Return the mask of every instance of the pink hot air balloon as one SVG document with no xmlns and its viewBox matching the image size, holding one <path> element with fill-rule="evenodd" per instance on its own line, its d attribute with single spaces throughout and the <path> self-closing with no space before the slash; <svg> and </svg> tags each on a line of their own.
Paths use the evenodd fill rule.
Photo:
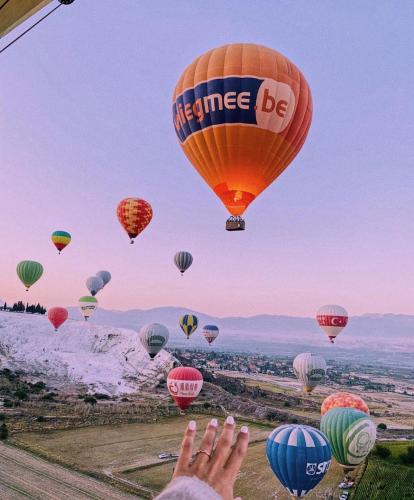
<svg viewBox="0 0 414 500">
<path fill-rule="evenodd" d="M 168 373 L 167 382 L 168 391 L 178 406 L 182 411 L 187 409 L 200 392 L 203 384 L 203 378 L 201 372 L 192 367 L 187 367 L 181 366 L 173 369 Z"/>
<path fill-rule="evenodd" d="M 56 332 L 57 332 L 59 327 L 67 320 L 68 316 L 68 312 L 66 308 L 60 307 L 54 307 L 48 310 L 48 318 L 54 327 Z"/>
<path fill-rule="evenodd" d="M 337 305 L 325 305 L 318 310 L 316 318 L 318 323 L 321 328 L 327 335 L 331 343 L 334 343 L 334 340 L 347 324 L 348 320 L 348 314 L 346 310 L 342 307 Z"/>
</svg>

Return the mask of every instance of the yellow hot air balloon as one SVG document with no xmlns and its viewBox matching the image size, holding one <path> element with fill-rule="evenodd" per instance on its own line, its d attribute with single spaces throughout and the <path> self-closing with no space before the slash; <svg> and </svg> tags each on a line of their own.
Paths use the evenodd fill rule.
<svg viewBox="0 0 414 500">
<path fill-rule="evenodd" d="M 306 138 L 312 119 L 312 101 L 310 89 L 302 73 L 288 58 L 272 49 L 260 45 L 239 43 L 227 45 L 214 49 L 202 55 L 186 68 L 177 83 L 173 96 L 173 116 L 174 126 L 183 151 L 196 169 L 221 200 L 232 216 L 227 223 L 227 230 L 245 229 L 241 216 L 252 201 L 282 173 L 299 152 Z"/>
</svg>

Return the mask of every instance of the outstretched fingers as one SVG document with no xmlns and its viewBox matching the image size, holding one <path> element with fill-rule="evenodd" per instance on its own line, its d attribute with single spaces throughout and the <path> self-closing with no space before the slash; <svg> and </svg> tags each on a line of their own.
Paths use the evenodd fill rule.
<svg viewBox="0 0 414 500">
<path fill-rule="evenodd" d="M 207 426 L 198 451 L 195 459 L 191 467 L 195 471 L 201 473 L 204 477 L 206 470 L 206 465 L 209 461 L 212 455 L 217 432 L 218 422 L 216 418 L 213 418 Z"/>
<path fill-rule="evenodd" d="M 239 471 L 247 452 L 249 440 L 249 431 L 247 426 L 242 426 L 239 433 L 235 444 L 229 457 L 228 458 L 224 468 L 230 479 L 230 480 L 235 481 L 237 474 Z"/>
<path fill-rule="evenodd" d="M 181 475 L 185 475 L 188 473 L 193 453 L 194 443 L 196 432 L 196 422 L 193 420 L 189 422 L 183 438 L 180 454 L 174 472 L 174 478 Z"/>
</svg>

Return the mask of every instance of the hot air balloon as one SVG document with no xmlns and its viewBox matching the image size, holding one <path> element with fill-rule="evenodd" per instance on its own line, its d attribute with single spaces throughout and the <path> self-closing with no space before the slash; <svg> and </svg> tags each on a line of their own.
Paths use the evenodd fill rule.
<svg viewBox="0 0 414 500">
<path fill-rule="evenodd" d="M 204 325 L 202 333 L 203 335 L 207 341 L 209 345 L 216 339 L 219 333 L 219 329 L 217 326 L 213 325 Z"/>
<path fill-rule="evenodd" d="M 186 314 L 181 317 L 179 321 L 181 329 L 187 337 L 187 340 L 194 333 L 197 328 L 198 324 L 198 318 L 194 315 L 190 314 Z"/>
<path fill-rule="evenodd" d="M 16 269 L 18 277 L 25 286 L 27 292 L 33 284 L 39 280 L 43 273 L 43 267 L 39 262 L 33 261 L 28 260 L 26 261 L 22 261 L 18 264 Z"/>
<path fill-rule="evenodd" d="M 293 370 L 297 378 L 303 385 L 304 391 L 309 394 L 318 384 L 322 383 L 325 377 L 327 368 L 326 362 L 321 356 L 310 353 L 302 353 L 295 357 L 293 364 Z"/>
<path fill-rule="evenodd" d="M 119 221 L 127 233 L 130 238 L 130 243 L 133 244 L 135 239 L 146 227 L 150 222 L 153 216 L 152 206 L 145 200 L 137 198 L 126 198 L 119 203 L 117 209 L 117 214 Z"/>
<path fill-rule="evenodd" d="M 288 58 L 272 49 L 260 45 L 237 43 L 223 46 L 209 51 L 199 57 L 184 70 L 175 87 L 172 107 L 174 127 L 182 149 L 191 163 L 223 203 L 231 215 L 226 228 L 230 230 L 244 230 L 244 222 L 241 217 L 249 204 L 283 172 L 299 152 L 304 143 L 311 123 L 312 113 L 312 101 L 310 89 L 302 73 Z"/>
<path fill-rule="evenodd" d="M 110 272 L 102 270 L 97 272 L 96 275 L 98 277 L 103 281 L 103 287 L 104 287 L 109 283 L 111 279 L 111 275 Z"/>
<path fill-rule="evenodd" d="M 342 307 L 337 305 L 325 305 L 318 310 L 316 318 L 318 323 L 321 328 L 328 336 L 331 343 L 334 343 L 334 340 L 347 324 L 348 320 L 348 314 L 346 310 Z"/>
<path fill-rule="evenodd" d="M 101 278 L 97 276 L 92 276 L 94 277 L 89 277 L 86 281 L 86 286 L 90 292 L 92 296 L 94 296 L 104 287 L 104 283 L 102 279 Z"/>
<path fill-rule="evenodd" d="M 167 386 L 170 394 L 178 406 L 182 410 L 186 410 L 197 396 L 200 392 L 203 384 L 203 378 L 201 373 L 197 369 L 190 367 L 185 367 L 181 366 L 171 370 L 168 374 L 167 379 Z"/>
<path fill-rule="evenodd" d="M 282 425 L 273 430 L 268 437 L 266 445 L 266 453 L 268 461 L 273 472 L 282 484 L 293 497 L 300 498 L 306 496 L 323 478 L 330 466 L 332 455 L 330 446 L 327 437 L 320 431 L 310 426 L 289 424 L 291 425 Z"/>
<path fill-rule="evenodd" d="M 353 408 L 363 412 L 369 415 L 369 409 L 367 405 L 362 398 L 354 394 L 347 392 L 337 392 L 328 396 L 323 402 L 321 408 L 321 414 L 322 416 L 326 413 L 333 408 L 339 407 L 346 408 Z"/>
<path fill-rule="evenodd" d="M 169 336 L 169 332 L 167 328 L 163 325 L 158 323 L 151 323 L 143 326 L 140 331 L 140 339 L 142 344 L 147 351 L 152 360 L 158 353 L 166 344 L 168 340 Z"/>
<path fill-rule="evenodd" d="M 193 261 L 193 257 L 192 256 L 189 252 L 184 251 L 180 251 L 175 254 L 174 259 L 175 264 L 181 273 L 182 276 L 186 270 L 190 267 Z"/>
<path fill-rule="evenodd" d="M 71 242 L 71 234 L 65 231 L 56 231 L 51 234 L 51 239 L 53 243 L 58 250 L 59 255 L 63 249 Z"/>
<path fill-rule="evenodd" d="M 362 462 L 374 446 L 376 438 L 376 426 L 367 414 L 358 410 L 351 408 L 333 408 L 326 413 L 322 418 L 320 427 L 322 432 L 327 436 L 332 448 L 332 452 L 335 458 L 340 465 L 347 469 L 354 468 Z"/>
<path fill-rule="evenodd" d="M 57 332 L 59 327 L 67 320 L 68 316 L 68 312 L 66 308 L 62 307 L 52 307 L 52 308 L 48 310 L 48 318 L 54 327 L 56 332 Z"/>
<path fill-rule="evenodd" d="M 97 308 L 98 304 L 98 302 L 96 298 L 91 296 L 84 296 L 79 299 L 79 306 L 84 318 L 86 322 L 89 318 Z"/>
</svg>

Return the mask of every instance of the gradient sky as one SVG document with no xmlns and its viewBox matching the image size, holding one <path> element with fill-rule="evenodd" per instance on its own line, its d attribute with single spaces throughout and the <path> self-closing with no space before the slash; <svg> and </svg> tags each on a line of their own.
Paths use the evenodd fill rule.
<svg viewBox="0 0 414 500">
<path fill-rule="evenodd" d="M 352 315 L 368 312 L 414 313 L 414 188 L 413 179 L 414 157 L 414 1 L 388 1 L 255 1 L 221 0 L 195 1 L 79 0 L 57 12 L 0 56 L 1 168 L 0 191 L 0 298 L 10 301 L 26 296 L 15 274 L 16 262 L 26 259 L 40 260 L 45 266 L 45 275 L 29 292 L 28 299 L 48 305 L 74 305 L 86 291 L 84 280 L 101 268 L 112 271 L 113 281 L 98 297 L 101 307 L 123 309 L 178 305 L 217 315 L 248 315 L 260 313 L 311 315 L 324 303 L 342 303 Z M 313 92 L 314 118 L 305 147 L 283 175 L 252 204 L 246 214 L 247 231 L 236 233 L 225 232 L 226 209 L 189 163 L 178 145 L 171 119 L 171 94 L 181 71 L 196 57 L 214 46 L 240 41 L 261 43 L 285 53 L 303 72 Z M 152 204 L 155 215 L 152 223 L 131 247 L 114 214 L 118 200 L 128 196 L 142 197 Z M 171 261 L 175 252 L 183 248 L 192 252 L 195 259 L 191 269 L 182 279 Z M 59 257 L 49 238 L 52 230 L 63 229 L 73 234 L 72 244 Z M 22 26 L 0 42 L 2 47 L 22 30 Z"/>
</svg>

